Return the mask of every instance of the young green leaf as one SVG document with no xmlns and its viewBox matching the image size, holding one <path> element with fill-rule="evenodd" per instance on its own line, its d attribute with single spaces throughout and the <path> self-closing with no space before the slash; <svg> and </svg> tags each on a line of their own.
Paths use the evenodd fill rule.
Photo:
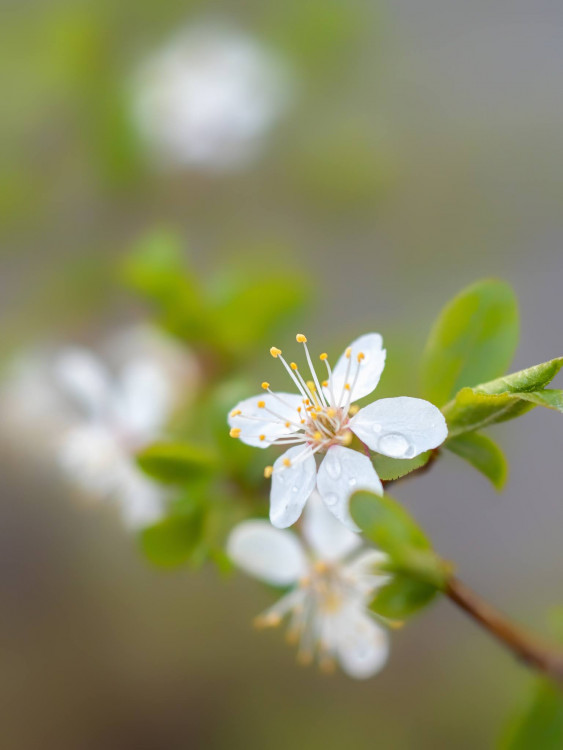
<svg viewBox="0 0 563 750">
<path fill-rule="evenodd" d="M 140 542 L 143 552 L 151 563 L 162 567 L 176 567 L 187 561 L 195 550 L 200 540 L 202 528 L 202 515 L 196 511 L 189 516 L 179 515 L 166 518 L 154 525 L 143 530 L 140 535 Z"/>
<path fill-rule="evenodd" d="M 421 468 L 427 464 L 432 454 L 432 451 L 425 451 L 425 452 L 411 459 L 395 459 L 379 454 L 374 454 L 373 459 L 373 465 L 379 477 L 382 481 L 390 481 L 398 479 L 416 470 Z"/>
<path fill-rule="evenodd" d="M 360 491 L 353 494 L 350 503 L 350 511 L 353 519 L 372 542 L 389 556 L 389 564 L 385 567 L 390 571 L 402 573 L 413 579 L 430 584 L 435 588 L 443 588 L 449 573 L 448 565 L 435 554 L 427 537 L 406 509 L 388 495 L 380 496 L 368 491 Z"/>
<path fill-rule="evenodd" d="M 563 694 L 558 686 L 542 678 L 535 681 L 530 703 L 526 709 L 511 722 L 499 744 L 500 750 L 560 750 L 563 746 Z"/>
<path fill-rule="evenodd" d="M 563 365 L 563 356 L 552 360 L 471 388 L 463 388 L 442 410 L 447 420 L 450 438 L 469 432 L 481 429 L 489 425 L 519 417 L 539 404 L 563 412 L 561 392 L 556 390 L 545 390 L 544 386 L 552 380 Z"/>
<path fill-rule="evenodd" d="M 496 377 L 506 371 L 512 359 L 518 343 L 519 333 L 519 317 L 516 297 L 510 285 L 504 282 L 490 279 L 478 282 L 463 290 L 444 308 L 433 327 L 423 357 L 421 375 L 423 396 L 440 407 L 460 389 Z"/>
<path fill-rule="evenodd" d="M 175 484 L 207 476 L 214 469 L 214 459 L 212 454 L 203 448 L 185 443 L 158 443 L 150 446 L 137 455 L 137 462 L 146 474 L 161 482 L 168 484 Z"/>
<path fill-rule="evenodd" d="M 497 490 L 501 490 L 506 481 L 508 468 L 503 452 L 493 440 L 484 434 L 473 432 L 449 439 L 444 446 L 453 453 L 467 461 L 491 481 Z"/>
<path fill-rule="evenodd" d="M 392 576 L 391 580 L 379 590 L 370 608 L 376 613 L 386 618 L 402 620 L 430 604 L 439 591 L 435 586 L 415 579 L 405 574 L 396 572 Z"/>
</svg>

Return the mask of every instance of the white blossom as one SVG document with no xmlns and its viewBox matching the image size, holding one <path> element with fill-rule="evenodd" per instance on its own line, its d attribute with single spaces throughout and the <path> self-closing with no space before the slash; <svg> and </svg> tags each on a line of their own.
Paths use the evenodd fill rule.
<svg viewBox="0 0 563 750">
<path fill-rule="evenodd" d="M 336 661 L 349 676 L 366 679 L 379 671 L 387 661 L 389 649 L 387 632 L 375 620 L 367 608 L 378 588 L 388 581 L 389 576 L 377 571 L 386 558 L 384 554 L 374 549 L 358 551 L 360 538 L 331 516 L 315 491 L 310 498 L 304 517 L 303 532 L 306 545 L 293 532 L 274 528 L 265 520 L 253 520 L 242 522 L 233 529 L 228 540 L 227 551 L 234 563 L 250 575 L 275 586 L 290 587 L 283 597 L 255 621 L 258 626 L 277 626 L 285 616 L 289 616 L 288 639 L 299 644 L 298 659 L 304 663 L 310 663 L 316 657 L 322 669 L 331 671 Z"/>
<path fill-rule="evenodd" d="M 288 527 L 298 519 L 315 486 L 332 514 L 354 531 L 358 530 L 350 516 L 348 506 L 350 493 L 363 488 L 382 495 L 382 484 L 368 456 L 349 447 L 354 433 L 364 445 L 367 454 L 371 450 L 394 459 L 409 459 L 440 445 L 447 437 L 447 425 L 439 409 L 425 400 L 408 397 L 380 399 L 359 410 L 353 402 L 368 395 L 376 388 L 384 367 L 386 354 L 379 333 L 370 333 L 357 338 L 346 350 L 332 369 L 325 352 L 319 356 L 327 370 L 326 379 L 321 381 L 316 372 L 303 333 L 295 338 L 303 345 L 312 380 L 306 380 L 295 362 L 287 363 L 279 348 L 271 347 L 270 354 L 281 362 L 297 389 L 297 394 L 272 391 L 268 382 L 262 384 L 265 394 L 241 401 L 229 414 L 230 435 L 249 445 L 264 448 L 274 445 L 285 446 L 289 448 L 264 473 L 272 478 L 270 501 L 270 521 L 278 528 Z M 318 472 L 315 455 L 325 453 Z"/>
<path fill-rule="evenodd" d="M 134 111 L 140 132 L 159 162 L 166 166 L 183 166 L 212 171 L 230 170 L 244 165 L 255 156 L 265 136 L 287 107 L 291 87 L 289 74 L 285 64 L 271 51 L 263 47 L 253 38 L 226 26 L 208 23 L 189 27 L 179 33 L 160 51 L 145 63 L 138 75 L 134 91 Z"/>
<path fill-rule="evenodd" d="M 1 401 L 8 418 L 5 425 L 11 434 L 27 438 L 32 449 L 51 455 L 68 478 L 89 496 L 118 502 L 125 524 L 134 528 L 150 524 L 162 515 L 165 496 L 159 485 L 152 481 L 137 467 L 135 456 L 139 450 L 162 437 L 165 425 L 179 401 L 180 393 L 194 376 L 194 370 L 189 357 L 171 342 L 151 329 L 136 327 L 120 334 L 105 344 L 106 359 L 84 347 L 68 346 L 50 351 L 36 352 L 19 357 L 2 388 Z M 113 369 L 108 365 L 118 363 Z"/>
</svg>

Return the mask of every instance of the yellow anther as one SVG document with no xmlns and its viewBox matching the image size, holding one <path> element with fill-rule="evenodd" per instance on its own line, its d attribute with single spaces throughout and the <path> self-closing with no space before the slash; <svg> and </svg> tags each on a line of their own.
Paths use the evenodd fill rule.
<svg viewBox="0 0 563 750">
<path fill-rule="evenodd" d="M 240 436 L 241 432 L 241 428 L 231 428 L 230 433 L 230 437 L 234 438 L 238 438 Z"/>
<path fill-rule="evenodd" d="M 324 561 L 320 560 L 316 562 L 315 562 L 313 567 L 316 572 L 321 574 L 326 573 L 329 569 L 329 565 Z"/>
<path fill-rule="evenodd" d="M 291 460 L 287 457 L 283 459 L 283 465 L 288 468 L 291 466 Z"/>
<path fill-rule="evenodd" d="M 305 424 L 306 422 L 307 421 L 303 419 L 301 420 L 300 421 L 301 424 Z"/>
<path fill-rule="evenodd" d="M 325 361 L 328 357 L 327 353 L 321 353 L 320 358 L 320 360 Z"/>
<path fill-rule="evenodd" d="M 309 399 L 305 399 L 304 402 L 304 403 L 306 406 L 310 406 L 310 402 L 311 403 Z"/>
<path fill-rule="evenodd" d="M 365 355 L 363 352 L 359 352 L 357 356 L 357 361 L 360 362 L 365 359 Z"/>
<path fill-rule="evenodd" d="M 323 383 L 321 384 L 324 388 L 328 387 L 328 381 L 326 380 L 321 382 Z"/>
<path fill-rule="evenodd" d="M 336 410 L 333 408 L 331 407 L 327 409 L 327 415 L 332 418 L 333 417 L 336 415 Z"/>
<path fill-rule="evenodd" d="M 273 466 L 269 465 L 271 466 L 266 466 L 264 470 L 264 477 L 267 479 L 271 478 L 271 477 L 273 473 Z"/>
<path fill-rule="evenodd" d="M 299 413 L 301 413 L 302 409 L 302 407 L 301 406 L 297 407 L 298 414 Z"/>
<path fill-rule="evenodd" d="M 310 414 L 310 416 L 314 421 L 318 419 L 318 414 L 313 411 L 311 411 Z"/>
<path fill-rule="evenodd" d="M 290 365 L 291 369 L 296 370 L 298 370 L 298 366 L 295 362 L 291 362 Z"/>
<path fill-rule="evenodd" d="M 253 623 L 255 627 L 259 629 L 269 627 L 275 627 L 279 625 L 282 618 L 278 615 L 274 613 L 270 613 L 268 614 L 259 616 L 254 619 Z"/>
<path fill-rule="evenodd" d="M 236 409 L 232 411 L 230 415 L 232 417 L 238 416 L 242 413 L 240 409 Z"/>
<path fill-rule="evenodd" d="M 282 352 L 282 350 L 276 347 L 271 347 L 270 350 L 270 354 L 275 358 L 279 356 Z"/>
<path fill-rule="evenodd" d="M 346 431 L 343 436 L 342 434 L 341 441 L 342 445 L 346 446 L 350 444 L 352 442 L 353 436 L 351 431 Z"/>
<path fill-rule="evenodd" d="M 260 441 L 264 441 L 266 438 L 267 437 L 263 434 L 262 433 L 259 437 Z"/>
<path fill-rule="evenodd" d="M 296 337 L 296 341 L 299 343 L 305 343 L 307 342 L 307 338 L 305 335 L 301 334 L 297 334 Z"/>
<path fill-rule="evenodd" d="M 322 439 L 322 435 L 320 431 L 316 431 L 313 436 L 316 441 L 320 441 Z"/>
<path fill-rule="evenodd" d="M 261 386 L 264 390 L 268 390 L 271 384 L 265 381 L 261 384 Z"/>
<path fill-rule="evenodd" d="M 265 401 L 261 400 L 257 403 L 258 408 L 265 408 L 266 404 L 265 405 Z"/>
<path fill-rule="evenodd" d="M 349 391 L 350 389 L 350 384 L 348 383 L 346 383 L 344 387 L 345 389 L 345 390 Z"/>
<path fill-rule="evenodd" d="M 292 425 L 291 424 L 288 420 L 288 422 L 285 422 L 285 427 L 288 428 Z"/>
<path fill-rule="evenodd" d="M 350 358 L 351 356 L 352 348 L 350 347 L 349 346 L 346 350 L 345 354 L 346 358 Z"/>
<path fill-rule="evenodd" d="M 354 404 L 350 406 L 349 411 L 349 415 L 353 416 L 358 413 L 359 409 L 359 406 L 355 404 Z"/>
</svg>

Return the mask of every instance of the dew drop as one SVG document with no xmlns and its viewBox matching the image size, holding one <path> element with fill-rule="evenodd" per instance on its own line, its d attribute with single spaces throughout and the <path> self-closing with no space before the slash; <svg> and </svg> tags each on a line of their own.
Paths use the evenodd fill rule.
<svg viewBox="0 0 563 750">
<path fill-rule="evenodd" d="M 357 482 L 356 478 L 352 477 L 351 476 L 348 481 L 349 486 L 352 487 L 356 486 Z"/>
<path fill-rule="evenodd" d="M 403 435 L 396 432 L 392 432 L 382 436 L 378 444 L 378 450 L 388 456 L 395 458 L 403 458 L 408 452 L 413 451 L 409 440 Z"/>
<path fill-rule="evenodd" d="M 329 453 L 328 453 L 325 459 L 327 473 L 330 478 L 335 480 L 339 478 L 342 472 L 341 464 L 339 459 Z"/>
<path fill-rule="evenodd" d="M 297 494 L 299 491 L 299 487 L 297 486 L 293 486 L 291 490 L 293 492 L 291 493 Z"/>
<path fill-rule="evenodd" d="M 337 502 L 338 501 L 338 497 L 335 493 L 330 493 L 326 495 L 325 494 L 324 499 L 326 504 L 330 506 L 334 506 Z"/>
</svg>

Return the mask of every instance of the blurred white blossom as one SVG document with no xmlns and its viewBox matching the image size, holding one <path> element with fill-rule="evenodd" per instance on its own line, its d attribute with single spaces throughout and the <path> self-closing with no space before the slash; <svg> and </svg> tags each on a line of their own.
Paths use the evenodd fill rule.
<svg viewBox="0 0 563 750">
<path fill-rule="evenodd" d="M 135 80 L 133 95 L 134 116 L 140 133 L 158 163 L 164 166 L 186 166 L 202 170 L 221 171 L 235 169 L 244 165 L 260 150 L 264 137 L 287 108 L 292 88 L 290 75 L 284 61 L 253 38 L 231 28 L 217 24 L 189 26 L 171 39 L 167 45 L 144 63 Z"/>
<path fill-rule="evenodd" d="M 389 648 L 387 631 L 375 622 L 367 608 L 377 589 L 389 580 L 389 576 L 377 571 L 386 558 L 384 554 L 374 549 L 358 551 L 361 539 L 335 519 L 326 509 L 318 494 L 314 492 L 308 502 L 304 517 L 303 531 L 306 547 L 293 532 L 275 528 L 265 520 L 249 520 L 238 524 L 230 534 L 227 551 L 234 563 L 251 575 L 270 584 L 291 588 L 280 600 L 257 619 L 257 626 L 276 626 L 289 615 L 288 639 L 299 644 L 298 659 L 309 664 L 316 656 L 321 667 L 329 672 L 337 661 L 348 675 L 357 678 L 367 678 L 379 671 L 387 660 Z"/>
<path fill-rule="evenodd" d="M 53 350 L 24 354 L 13 364 L 3 385 L 0 401 L 5 418 L 4 425 L 10 438 L 25 440 L 28 451 L 38 451 L 55 459 L 67 477 L 90 496 L 114 500 L 118 503 L 125 523 L 134 528 L 146 525 L 158 519 L 163 511 L 164 494 L 161 488 L 144 475 L 136 465 L 135 454 L 146 445 L 161 438 L 167 422 L 175 408 L 193 388 L 196 371 L 190 357 L 170 340 L 150 328 L 136 327 L 122 332 L 108 341 L 102 348 L 101 356 L 84 347 L 68 346 Z"/>
</svg>

